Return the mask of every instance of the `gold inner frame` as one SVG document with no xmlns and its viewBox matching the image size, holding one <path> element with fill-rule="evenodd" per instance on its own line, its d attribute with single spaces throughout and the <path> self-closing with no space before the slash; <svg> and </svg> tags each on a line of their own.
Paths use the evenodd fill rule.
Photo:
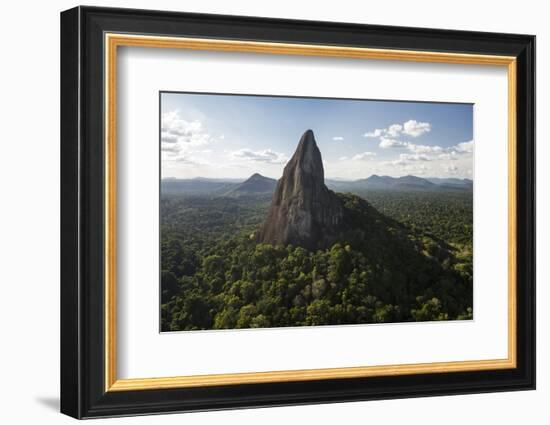
<svg viewBox="0 0 550 425">
<path fill-rule="evenodd" d="M 516 146 L 516 58 L 512 56 L 501 56 L 349 47 L 208 39 L 150 36 L 107 33 L 105 39 L 105 198 L 105 391 L 123 391 L 279 382 L 416 374 L 421 373 L 444 373 L 464 371 L 477 371 L 515 368 L 517 364 L 516 349 L 516 330 L 517 241 Z M 117 244 L 116 240 L 117 182 L 116 178 L 117 68 L 117 49 L 121 46 L 239 52 L 365 59 L 503 66 L 507 68 L 508 76 L 508 355 L 506 359 L 462 361 L 353 367 L 239 373 L 129 379 L 118 379 L 116 369 L 117 358 L 116 287 Z"/>
</svg>

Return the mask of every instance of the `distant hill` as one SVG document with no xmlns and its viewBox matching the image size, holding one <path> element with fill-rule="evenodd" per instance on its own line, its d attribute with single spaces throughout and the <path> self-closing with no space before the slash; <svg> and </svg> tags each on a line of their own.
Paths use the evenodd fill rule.
<svg viewBox="0 0 550 425">
<path fill-rule="evenodd" d="M 274 193 L 277 185 L 277 180 L 256 173 L 247 179 L 217 178 L 209 178 L 199 177 L 191 179 L 163 179 L 161 183 L 161 195 L 223 196 L 228 197 L 259 196 L 264 197 Z M 469 179 L 449 178 L 426 178 L 410 175 L 399 177 L 373 175 L 367 178 L 356 180 L 325 179 L 326 186 L 333 191 L 342 192 L 360 193 L 366 190 L 389 191 L 431 191 L 446 190 L 471 191 L 473 187 L 473 181 Z"/>
<path fill-rule="evenodd" d="M 161 193 L 163 196 L 168 195 L 180 195 L 184 194 L 189 195 L 202 195 L 217 196 L 224 193 L 238 185 L 238 182 L 230 179 L 211 179 L 199 177 L 198 178 L 188 179 L 163 179 L 161 182 Z"/>
<path fill-rule="evenodd" d="M 329 180 L 326 181 L 327 186 L 333 190 L 341 192 L 353 192 L 365 190 L 404 190 L 408 191 L 415 190 L 426 190 L 430 191 L 435 190 L 471 190 L 473 186 L 473 181 L 466 179 L 462 179 L 450 178 L 446 179 L 442 178 L 424 178 L 410 175 L 399 177 L 373 175 L 367 178 L 353 181 Z"/>
<path fill-rule="evenodd" d="M 436 185 L 428 180 L 420 177 L 409 175 L 396 178 L 388 176 L 383 176 L 373 175 L 366 179 L 360 180 L 357 182 L 366 188 L 393 189 L 433 189 Z"/>
<path fill-rule="evenodd" d="M 223 196 L 231 197 L 252 196 L 263 194 L 271 195 L 275 189 L 277 184 L 277 180 L 263 176 L 258 173 L 256 173 L 243 182 L 227 191 Z"/>
<path fill-rule="evenodd" d="M 447 178 L 428 178 L 429 181 L 437 185 L 441 186 L 461 188 L 472 189 L 473 187 L 473 181 L 469 179 Z"/>
</svg>

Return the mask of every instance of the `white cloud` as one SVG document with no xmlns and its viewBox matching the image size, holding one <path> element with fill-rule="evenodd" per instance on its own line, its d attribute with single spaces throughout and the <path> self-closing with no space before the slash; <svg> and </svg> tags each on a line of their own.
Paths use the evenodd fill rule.
<svg viewBox="0 0 550 425">
<path fill-rule="evenodd" d="M 175 160 L 178 158 L 189 158 L 190 147 L 206 145 L 212 142 L 212 137 L 205 130 L 201 121 L 187 121 L 181 118 L 178 110 L 163 113 L 161 123 L 161 150 L 163 153 L 163 159 Z M 183 156 L 184 151 L 187 154 Z"/>
<path fill-rule="evenodd" d="M 392 161 L 388 161 L 381 163 L 383 169 L 388 171 L 381 171 L 390 174 L 395 174 L 390 169 L 398 169 L 397 175 L 411 174 L 414 175 L 428 175 L 432 176 L 434 173 L 432 168 L 425 162 L 412 161 L 401 155 L 399 159 Z"/>
<path fill-rule="evenodd" d="M 161 150 L 162 152 L 166 152 L 170 154 L 175 154 L 179 153 L 181 149 L 179 145 L 176 143 L 162 143 L 161 146 Z"/>
<path fill-rule="evenodd" d="M 178 141 L 178 136 L 175 134 L 174 134 L 167 132 L 163 132 L 165 131 L 161 132 L 161 139 L 162 143 L 171 144 L 176 144 Z"/>
<path fill-rule="evenodd" d="M 452 175 L 456 175 L 457 174 L 459 169 L 458 166 L 454 165 L 449 165 L 445 167 L 445 172 Z"/>
<path fill-rule="evenodd" d="M 411 143 L 405 143 L 405 147 L 412 152 L 419 154 L 421 153 L 426 154 L 438 154 L 438 158 L 442 160 L 456 160 L 458 155 L 472 154 L 473 150 L 473 140 L 468 142 L 463 142 L 451 147 L 445 148 L 435 145 L 423 145 Z"/>
<path fill-rule="evenodd" d="M 344 137 L 340 136 L 335 136 L 331 139 L 335 141 L 340 141 L 344 140 Z"/>
<path fill-rule="evenodd" d="M 363 134 L 363 137 L 370 138 L 377 138 L 383 135 L 385 131 L 385 129 L 375 129 L 375 130 L 371 132 L 367 132 Z"/>
<path fill-rule="evenodd" d="M 438 155 L 438 158 L 441 160 L 458 160 L 458 157 L 455 151 L 452 151 L 448 153 L 443 153 Z"/>
<path fill-rule="evenodd" d="M 398 137 L 402 130 L 403 130 L 403 126 L 400 124 L 393 124 L 388 127 L 385 132 L 388 136 L 393 138 Z"/>
<path fill-rule="evenodd" d="M 394 139 L 390 139 L 385 137 L 381 137 L 379 147 L 383 149 L 392 148 L 406 147 L 407 143 L 406 142 L 402 142 Z"/>
<path fill-rule="evenodd" d="M 412 174 L 430 173 L 440 176 L 466 176 L 471 175 L 473 145 L 473 141 L 463 142 L 457 144 L 449 147 L 444 147 L 436 145 L 425 145 L 393 139 L 381 136 L 379 147 L 383 149 L 393 149 L 409 151 L 406 153 L 400 153 L 396 159 L 384 161 L 379 164 Z M 431 163 L 437 164 L 437 168 L 429 168 L 421 165 Z"/>
<path fill-rule="evenodd" d="M 431 131 L 431 124 L 427 122 L 419 122 L 415 120 L 409 120 L 403 124 L 403 133 L 410 136 L 414 137 L 418 137 L 426 133 Z"/>
<path fill-rule="evenodd" d="M 376 153 L 372 152 L 363 152 L 352 157 L 352 160 L 358 161 L 367 160 L 374 159 L 372 158 L 376 156 Z"/>
<path fill-rule="evenodd" d="M 347 156 L 343 156 L 339 158 L 340 161 L 344 161 L 348 159 L 348 157 Z"/>
<path fill-rule="evenodd" d="M 386 161 L 381 164 L 386 165 L 394 167 L 407 167 L 410 163 L 410 162 L 400 158 L 399 159 L 392 161 Z"/>
<path fill-rule="evenodd" d="M 193 160 L 189 157 L 185 155 L 181 155 L 174 158 L 173 161 L 185 164 L 197 164 L 197 162 Z"/>
<path fill-rule="evenodd" d="M 172 163 L 176 164 L 193 165 L 193 166 L 200 165 L 209 165 L 209 163 L 194 157 L 188 154 L 178 154 L 180 153 L 172 154 L 172 153 L 163 157 L 163 163 L 166 164 Z"/>
<path fill-rule="evenodd" d="M 283 164 L 289 160 L 284 154 L 276 152 L 270 149 L 267 149 L 255 151 L 246 148 L 235 151 L 231 152 L 230 155 L 233 159 L 244 160 L 254 162 L 259 162 L 271 164 Z"/>
<path fill-rule="evenodd" d="M 161 137 L 163 142 L 168 143 L 179 143 L 195 145 L 201 145 L 208 144 L 211 140 L 211 136 L 207 133 L 205 131 L 201 122 L 199 121 L 187 121 L 181 118 L 178 110 L 163 113 L 161 125 Z"/>
<path fill-rule="evenodd" d="M 473 140 L 471 141 L 459 143 L 454 147 L 455 150 L 460 153 L 472 153 L 473 151 Z"/>
<path fill-rule="evenodd" d="M 431 159 L 432 158 L 425 154 L 400 154 L 400 160 L 409 161 L 430 161 Z"/>
<path fill-rule="evenodd" d="M 444 149 L 442 147 L 435 145 L 431 146 L 425 145 L 420 145 L 411 143 L 407 143 L 407 149 L 413 152 L 418 153 L 434 153 L 443 152 Z"/>
<path fill-rule="evenodd" d="M 355 179 L 370 173 L 382 175 L 402 176 L 407 174 L 431 177 L 457 177 L 464 178 L 473 176 L 472 168 L 473 144 L 469 142 L 458 143 L 450 146 L 416 144 L 399 138 L 395 139 L 387 137 L 381 137 L 380 145 L 381 151 L 373 149 L 377 156 L 364 156 L 369 161 L 353 161 L 354 156 L 342 157 L 340 161 L 331 164 L 330 178 L 342 177 L 350 179 Z"/>
<path fill-rule="evenodd" d="M 418 137 L 430 131 L 431 131 L 431 124 L 427 122 L 419 122 L 412 119 L 402 124 L 396 123 L 391 125 L 386 128 L 380 129 L 378 128 L 373 131 L 367 132 L 363 134 L 363 137 L 372 138 L 380 138 L 384 137 L 389 138 L 396 138 L 402 135 L 407 135 L 413 137 Z"/>
<path fill-rule="evenodd" d="M 387 161 L 382 164 L 393 166 L 402 167 L 410 167 L 417 163 L 431 161 L 431 159 L 428 155 L 422 154 L 409 154 L 401 153 L 398 159 L 391 161 Z M 415 166 L 416 169 L 422 168 L 420 169 L 427 170 L 426 166 L 421 166 L 417 167 Z"/>
<path fill-rule="evenodd" d="M 421 153 L 436 153 L 443 152 L 445 148 L 435 145 L 431 146 L 427 145 L 422 145 L 416 144 L 409 142 L 405 142 L 397 140 L 384 137 L 381 137 L 379 147 L 383 149 L 392 148 L 405 148 L 414 153 L 420 154 Z"/>
</svg>

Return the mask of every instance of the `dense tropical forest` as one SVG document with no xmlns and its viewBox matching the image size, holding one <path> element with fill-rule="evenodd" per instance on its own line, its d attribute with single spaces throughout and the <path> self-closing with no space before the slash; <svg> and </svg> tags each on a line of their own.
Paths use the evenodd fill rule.
<svg viewBox="0 0 550 425">
<path fill-rule="evenodd" d="M 472 319 L 472 192 L 449 187 L 436 190 L 367 190 L 339 191 L 338 196 L 346 209 L 347 219 L 355 228 L 326 249 L 311 251 L 299 246 L 258 243 L 253 236 L 265 218 L 271 202 L 271 194 L 259 193 L 252 196 L 220 196 L 228 188 L 218 182 L 215 191 L 162 190 L 161 202 L 161 331 L 168 331 L 369 323 L 463 319 Z"/>
</svg>

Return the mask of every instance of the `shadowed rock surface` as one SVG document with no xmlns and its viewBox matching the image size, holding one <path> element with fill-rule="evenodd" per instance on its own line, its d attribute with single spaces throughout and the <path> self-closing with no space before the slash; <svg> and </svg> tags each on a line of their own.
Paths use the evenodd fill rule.
<svg viewBox="0 0 550 425">
<path fill-rule="evenodd" d="M 267 218 L 257 235 L 257 241 L 275 245 L 280 244 L 285 245 L 289 244 L 298 245 L 312 250 L 326 248 L 345 230 L 344 217 L 344 208 L 342 202 L 336 194 L 327 188 L 324 182 L 324 172 L 321 154 L 311 130 L 307 130 L 303 135 L 293 156 L 285 167 L 283 174 L 277 185 Z"/>
</svg>

